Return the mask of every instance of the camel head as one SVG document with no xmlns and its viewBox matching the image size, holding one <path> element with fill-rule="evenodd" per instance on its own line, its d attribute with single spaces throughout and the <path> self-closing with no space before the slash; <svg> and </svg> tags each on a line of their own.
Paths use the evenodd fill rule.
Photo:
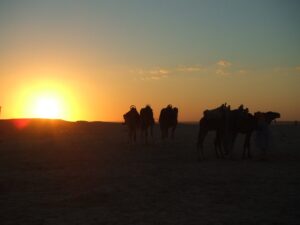
<svg viewBox="0 0 300 225">
<path fill-rule="evenodd" d="M 274 120 L 278 118 L 280 118 L 280 113 L 276 112 L 274 112 L 270 111 L 266 113 L 266 120 L 269 124 L 270 123 Z"/>
<path fill-rule="evenodd" d="M 264 120 L 269 124 L 274 120 L 278 118 L 280 118 L 280 113 L 269 111 L 267 112 L 256 112 L 254 115 L 257 120 Z"/>
</svg>

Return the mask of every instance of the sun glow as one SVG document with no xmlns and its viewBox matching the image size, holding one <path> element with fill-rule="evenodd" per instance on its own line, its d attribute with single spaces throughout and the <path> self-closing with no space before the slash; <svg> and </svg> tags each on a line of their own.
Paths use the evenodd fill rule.
<svg viewBox="0 0 300 225">
<path fill-rule="evenodd" d="M 77 103 L 80 99 L 76 95 L 74 90 L 67 83 L 60 80 L 44 80 L 26 84 L 18 93 L 18 97 L 16 101 L 16 118 L 44 118 L 53 119 L 76 120 L 80 115 L 80 110 Z"/>
<path fill-rule="evenodd" d="M 55 97 L 51 96 L 41 96 L 37 98 L 35 103 L 33 104 L 35 105 L 33 109 L 33 111 L 34 117 L 43 118 L 62 118 L 63 116 L 63 111 L 62 113 L 63 108 L 61 103 L 59 99 Z"/>
</svg>

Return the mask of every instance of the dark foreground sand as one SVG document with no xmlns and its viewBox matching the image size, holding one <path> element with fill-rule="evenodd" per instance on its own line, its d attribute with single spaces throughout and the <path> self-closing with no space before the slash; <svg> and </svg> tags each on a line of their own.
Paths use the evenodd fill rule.
<svg viewBox="0 0 300 225">
<path fill-rule="evenodd" d="M 216 158 L 212 146 L 213 134 L 209 135 L 205 143 L 207 159 L 201 163 L 197 162 L 195 149 L 197 125 L 179 125 L 176 135 L 176 140 L 163 143 L 159 140 L 159 134 L 157 126 L 155 142 L 146 146 L 140 143 L 134 146 L 128 144 L 126 128 L 120 124 L 106 123 L 69 123 L 61 121 L 39 121 L 22 121 L 20 129 L 14 128 L 11 121 L 0 121 L 0 225 L 17 224 L 46 224 L 170 224 L 229 224 L 300 224 L 300 126 L 288 125 L 272 125 L 272 144 L 268 155 L 270 160 L 263 162 L 258 160 L 259 152 L 254 148 L 254 160 L 241 160 L 241 149 L 243 138 L 239 137 L 235 147 L 234 158 L 222 160 Z"/>
</svg>

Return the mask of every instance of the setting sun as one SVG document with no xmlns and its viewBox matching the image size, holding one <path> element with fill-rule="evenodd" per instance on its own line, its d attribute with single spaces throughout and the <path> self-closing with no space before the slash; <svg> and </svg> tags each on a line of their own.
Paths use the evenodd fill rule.
<svg viewBox="0 0 300 225">
<path fill-rule="evenodd" d="M 35 107 L 33 109 L 33 113 L 35 117 L 42 118 L 62 118 L 62 106 L 60 103 L 59 99 L 50 96 L 42 96 L 38 98 L 35 103 Z"/>
<path fill-rule="evenodd" d="M 68 83 L 60 79 L 45 79 L 37 81 L 33 81 L 28 78 L 28 82 L 23 82 L 24 87 L 16 90 L 18 90 L 12 101 L 14 103 L 15 107 L 13 111 L 15 118 L 37 118 L 60 119 L 67 120 L 71 121 L 80 118 L 81 110 L 78 106 L 77 102 L 80 101 L 80 98 L 76 96 L 76 91 L 74 91 L 74 88 L 70 87 Z"/>
</svg>

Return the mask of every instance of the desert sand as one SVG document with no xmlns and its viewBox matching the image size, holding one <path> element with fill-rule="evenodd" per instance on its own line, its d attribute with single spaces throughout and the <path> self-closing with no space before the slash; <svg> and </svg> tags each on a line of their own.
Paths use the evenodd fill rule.
<svg viewBox="0 0 300 225">
<path fill-rule="evenodd" d="M 241 160 L 243 136 L 239 136 L 235 145 L 232 158 L 217 159 L 213 147 L 214 134 L 210 132 L 204 144 L 206 159 L 198 163 L 195 147 L 198 129 L 197 124 L 178 124 L 174 140 L 161 141 L 158 126 L 155 127 L 155 137 L 147 146 L 140 140 L 134 145 L 127 143 L 127 127 L 119 123 L 83 122 L 70 122 L 55 120 L 1 120 L 0 125 L 0 225 L 34 224 L 38 225 L 83 224 L 171 224 L 212 224 L 300 224 L 300 127 L 293 124 L 277 124 L 271 126 L 272 138 L 267 161 L 259 161 L 259 152 L 253 144 L 253 159 Z"/>
</svg>

